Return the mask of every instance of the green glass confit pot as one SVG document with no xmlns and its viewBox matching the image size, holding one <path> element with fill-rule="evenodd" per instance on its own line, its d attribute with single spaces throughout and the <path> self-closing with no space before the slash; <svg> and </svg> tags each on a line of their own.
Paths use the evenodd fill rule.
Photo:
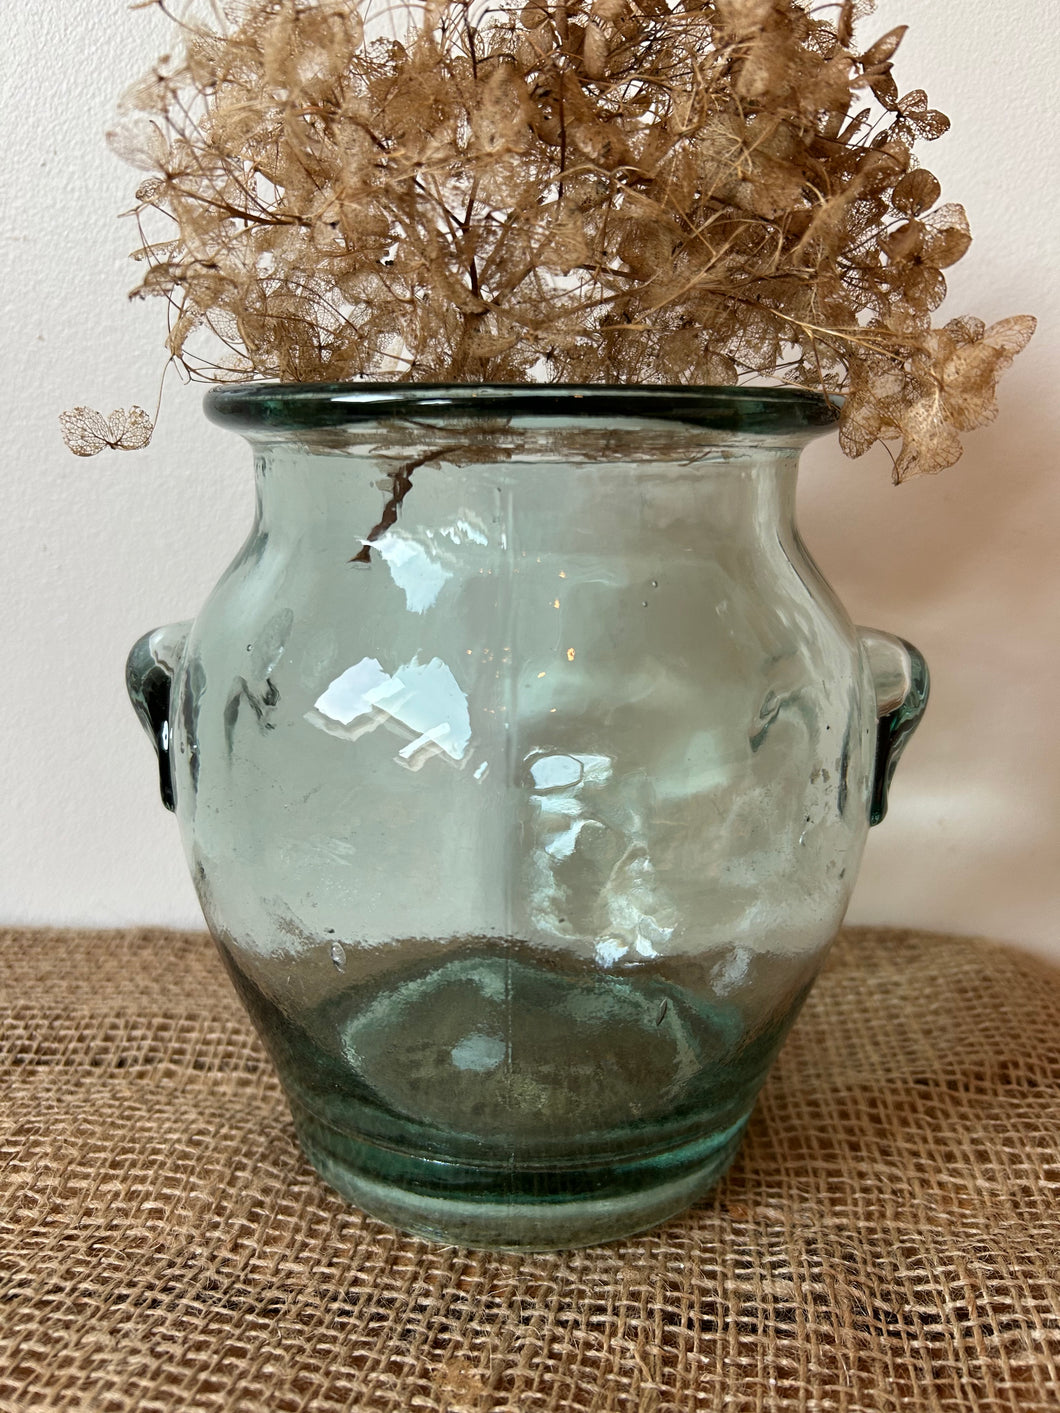
<svg viewBox="0 0 1060 1413">
<path fill-rule="evenodd" d="M 928 677 L 921 654 L 895 636 L 853 627 L 803 545 L 794 520 L 799 451 L 835 424 L 836 408 L 819 395 L 787 389 L 637 387 L 245 384 L 211 390 L 206 413 L 251 443 L 258 501 L 250 534 L 196 619 L 147 633 L 129 655 L 128 690 L 158 752 L 163 801 L 175 812 L 207 925 L 284 1084 L 303 1151 L 327 1182 L 363 1209 L 409 1231 L 474 1247 L 552 1249 L 600 1242 L 652 1226 L 696 1201 L 730 1165 L 758 1093 L 845 914 L 870 824 L 882 818 L 894 763 L 925 707 Z"/>
</svg>

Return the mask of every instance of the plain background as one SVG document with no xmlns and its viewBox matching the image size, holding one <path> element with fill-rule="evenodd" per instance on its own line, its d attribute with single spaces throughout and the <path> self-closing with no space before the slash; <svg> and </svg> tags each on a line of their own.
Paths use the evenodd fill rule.
<svg viewBox="0 0 1060 1413">
<path fill-rule="evenodd" d="M 170 29 L 156 12 L 129 12 L 122 0 L 42 0 L 8 8 L 0 75 L 3 449 L 0 473 L 2 564 L 0 923 L 202 925 L 173 820 L 159 805 L 152 753 L 124 697 L 123 664 L 128 646 L 147 628 L 193 615 L 246 534 L 252 507 L 250 456 L 244 444 L 200 417 L 201 388 L 170 382 L 156 440 L 146 452 L 76 460 L 61 445 L 56 414 L 71 405 L 153 407 L 165 333 L 163 303 L 129 304 L 135 231 L 114 218 L 131 203 L 138 176 L 109 153 L 103 140 L 119 94 L 169 44 Z M 1007 0 L 884 0 L 859 32 L 866 45 L 897 22 L 911 25 L 895 66 L 900 91 L 922 86 L 954 122 L 951 134 L 921 152 L 950 198 L 966 205 L 976 243 L 951 276 L 945 315 L 1037 313 L 1039 334 L 1005 378 L 1000 420 L 972 436 L 963 462 L 941 476 L 893 489 L 882 453 L 849 463 L 834 445 L 816 445 L 805 457 L 800 504 L 803 535 L 855 620 L 899 632 L 923 648 L 934 674 L 933 704 L 897 776 L 889 818 L 870 840 L 849 920 L 988 934 L 1060 957 L 1056 912 L 1060 855 L 1060 572 L 1057 565 L 1057 151 L 1060 0 L 1030 7 Z"/>
</svg>

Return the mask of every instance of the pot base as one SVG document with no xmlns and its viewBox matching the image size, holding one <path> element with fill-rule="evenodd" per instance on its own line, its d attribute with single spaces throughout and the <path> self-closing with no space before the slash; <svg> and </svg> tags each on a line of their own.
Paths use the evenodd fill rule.
<svg viewBox="0 0 1060 1413">
<path fill-rule="evenodd" d="M 501 938 L 430 945 L 427 956 L 389 967 L 374 983 L 351 981 L 297 1023 L 232 964 L 232 974 L 277 1064 L 304 1151 L 323 1177 L 353 1203 L 399 1227 L 442 1241 L 500 1249 L 558 1249 L 606 1241 L 644 1229 L 686 1208 L 713 1185 L 729 1165 L 791 1011 L 790 1001 L 776 1021 L 750 1032 L 738 1007 L 693 989 L 653 966 L 605 972 Z"/>
<path fill-rule="evenodd" d="M 536 1175 L 541 1195 L 531 1200 L 504 1196 L 505 1173 L 463 1164 L 429 1162 L 377 1147 L 339 1132 L 292 1101 L 292 1111 L 301 1148 L 318 1173 L 339 1194 L 370 1215 L 419 1237 L 469 1247 L 495 1250 L 550 1251 L 599 1244 L 647 1230 L 685 1210 L 715 1185 L 730 1165 L 738 1149 L 749 1114 L 732 1127 L 665 1153 L 596 1171 L 595 1186 L 607 1188 L 607 1195 L 592 1195 L 595 1175 L 590 1168 L 542 1170 Z M 445 1185 L 445 1196 L 431 1191 L 428 1185 Z M 616 1179 L 625 1190 L 615 1195 Z M 525 1191 L 526 1173 L 518 1186 Z M 369 1174 L 387 1173 L 387 1179 Z"/>
</svg>

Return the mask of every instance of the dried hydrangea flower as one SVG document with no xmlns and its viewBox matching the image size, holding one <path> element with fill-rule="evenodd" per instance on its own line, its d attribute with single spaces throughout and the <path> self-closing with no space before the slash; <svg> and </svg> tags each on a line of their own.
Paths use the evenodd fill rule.
<svg viewBox="0 0 1060 1413">
<path fill-rule="evenodd" d="M 387 36 L 362 0 L 232 0 L 209 22 L 184 24 L 182 55 L 161 63 L 129 92 L 115 147 L 149 174 L 136 195 L 140 227 L 161 217 L 165 227 L 134 254 L 146 267 L 135 295 L 164 297 L 172 308 L 167 350 L 190 377 L 485 382 L 726 383 L 765 377 L 847 396 L 839 425 L 843 450 L 855 457 L 877 442 L 899 441 L 895 479 L 938 470 L 959 458 L 961 434 L 995 416 L 996 380 L 1035 328 L 1026 315 L 987 328 L 967 317 L 933 328 L 948 269 L 970 246 L 967 219 L 913 152 L 949 127 L 921 89 L 901 95 L 891 71 L 904 26 L 859 49 L 853 31 L 873 0 L 848 0 L 820 10 L 804 0 L 528 0 L 522 8 L 433 0 L 415 12 L 407 34 Z"/>
</svg>

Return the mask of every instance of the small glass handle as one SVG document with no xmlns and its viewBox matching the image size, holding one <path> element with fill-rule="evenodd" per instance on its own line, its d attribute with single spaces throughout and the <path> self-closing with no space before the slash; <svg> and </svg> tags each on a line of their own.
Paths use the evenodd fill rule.
<svg viewBox="0 0 1060 1413">
<path fill-rule="evenodd" d="M 887 809 L 889 788 L 901 754 L 923 715 L 928 702 L 930 678 L 925 658 L 913 645 L 893 635 L 874 629 L 859 627 L 857 631 L 869 664 L 876 694 L 877 736 L 870 809 L 870 824 L 876 825 L 884 819 Z"/>
<path fill-rule="evenodd" d="M 126 666 L 126 684 L 129 697 L 146 732 L 154 745 L 158 761 L 160 791 L 163 804 L 171 811 L 175 809 L 175 793 L 170 762 L 170 720 L 172 687 L 180 666 L 192 621 L 185 621 L 153 630 L 139 639 L 130 651 Z"/>
</svg>

